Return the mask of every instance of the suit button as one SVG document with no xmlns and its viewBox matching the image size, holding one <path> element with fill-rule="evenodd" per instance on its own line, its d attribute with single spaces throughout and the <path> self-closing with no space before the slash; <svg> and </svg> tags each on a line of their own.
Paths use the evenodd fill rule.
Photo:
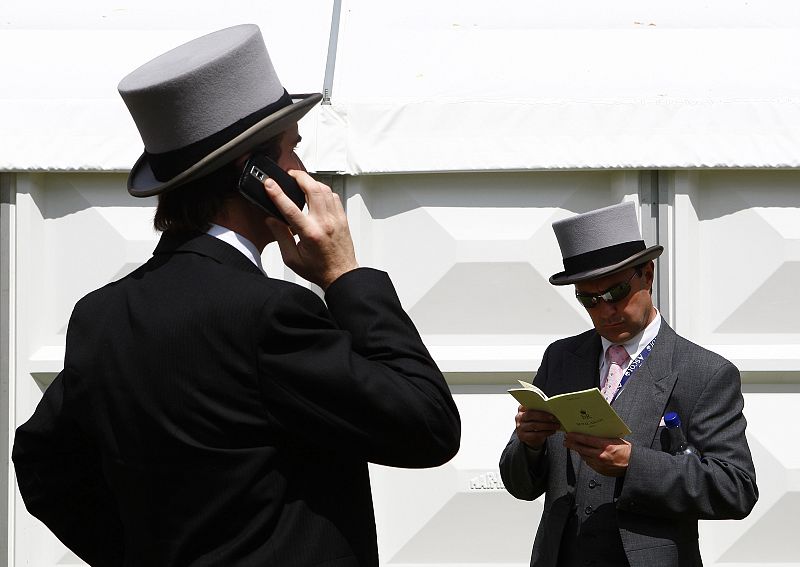
<svg viewBox="0 0 800 567">
<path fill-rule="evenodd" d="M 584 511 L 586 515 L 590 515 L 593 513 L 593 509 L 591 505 L 587 506 L 586 506 Z"/>
<path fill-rule="evenodd" d="M 590 489 L 592 489 L 600 485 L 593 479 L 589 481 L 588 485 Z"/>
</svg>

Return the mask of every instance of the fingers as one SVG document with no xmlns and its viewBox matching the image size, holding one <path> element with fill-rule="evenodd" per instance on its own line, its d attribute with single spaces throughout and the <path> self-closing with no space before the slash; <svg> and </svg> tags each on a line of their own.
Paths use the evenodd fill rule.
<svg viewBox="0 0 800 567">
<path fill-rule="evenodd" d="M 334 215 L 345 212 L 338 196 L 326 185 L 317 181 L 306 172 L 302 170 L 290 170 L 286 172 L 297 181 L 298 185 L 305 195 L 309 213 L 317 215 L 326 213 Z M 308 225 L 308 219 L 291 199 L 285 194 L 283 190 L 271 177 L 265 181 L 265 188 L 269 197 L 274 203 L 292 228 L 299 232 Z"/>
<path fill-rule="evenodd" d="M 295 232 L 299 234 L 306 233 L 315 225 L 309 217 L 328 217 L 345 214 L 340 198 L 326 185 L 317 181 L 306 172 L 302 170 L 289 170 L 287 173 L 294 178 L 305 195 L 308 206 L 308 215 L 303 214 L 302 210 L 285 194 L 283 190 L 273 179 L 269 178 L 265 181 L 265 188 L 269 197 L 273 202 Z"/>
<path fill-rule="evenodd" d="M 298 275 L 318 285 L 324 290 L 341 275 L 358 267 L 346 214 L 340 198 L 326 185 L 317 181 L 304 171 L 292 170 L 288 173 L 295 179 L 305 195 L 308 208 L 306 215 L 291 201 L 273 181 L 267 181 L 265 186 L 269 196 L 284 215 L 293 231 L 299 237 L 296 242 L 290 231 L 276 227 L 273 233 L 279 245 L 284 262 Z"/>
<path fill-rule="evenodd" d="M 276 182 L 272 178 L 268 178 L 264 184 L 268 196 L 276 206 L 287 221 L 290 226 L 299 228 L 305 222 L 305 217 L 302 212 L 292 200 L 287 196 Z"/>
<path fill-rule="evenodd" d="M 609 476 L 621 476 L 627 468 L 630 459 L 631 443 L 622 439 L 602 438 L 571 433 L 565 436 L 564 441 L 565 447 L 578 453 L 582 460 L 588 464 L 591 468 L 600 473 Z"/>
<path fill-rule="evenodd" d="M 538 448 L 542 446 L 548 437 L 560 429 L 560 424 L 556 418 L 548 413 L 535 410 L 528 410 L 521 405 L 515 419 L 516 423 L 516 433 L 520 441 L 532 447 Z"/>
<path fill-rule="evenodd" d="M 329 186 L 317 181 L 306 172 L 299 170 L 291 170 L 287 173 L 295 179 L 305 195 L 308 208 L 308 215 L 302 215 L 302 219 L 298 218 L 299 225 L 295 228 L 297 233 L 311 236 L 315 233 L 315 229 L 321 230 L 324 234 L 334 230 L 336 225 L 346 223 L 346 214 L 340 198 Z"/>
<path fill-rule="evenodd" d="M 551 433 L 559 430 L 559 424 L 548 421 L 542 421 L 520 420 L 518 423 L 518 429 L 526 432 L 539 433 L 545 433 L 543 432 Z"/>
<path fill-rule="evenodd" d="M 306 172 L 301 170 L 289 170 L 288 174 L 296 180 L 306 196 L 306 200 L 308 204 L 309 214 L 314 213 L 326 212 L 335 214 L 336 210 L 335 202 L 339 199 L 327 185 L 317 181 Z"/>
<path fill-rule="evenodd" d="M 546 412 L 535 410 L 527 410 L 524 406 L 520 406 L 518 411 L 517 418 L 518 425 L 526 426 L 530 430 L 558 430 L 560 427 L 560 423 L 555 416 Z"/>
<path fill-rule="evenodd" d="M 606 443 L 600 443 L 601 439 L 577 434 L 572 434 L 568 433 L 564 439 L 564 446 L 568 449 L 575 451 L 584 458 L 593 459 L 597 458 L 605 451 Z"/>
</svg>

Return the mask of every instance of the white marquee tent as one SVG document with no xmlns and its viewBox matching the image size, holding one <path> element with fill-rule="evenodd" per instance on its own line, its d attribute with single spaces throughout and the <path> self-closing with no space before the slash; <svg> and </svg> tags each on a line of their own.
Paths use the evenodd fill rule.
<svg viewBox="0 0 800 567">
<path fill-rule="evenodd" d="M 403 301 L 453 388 L 465 424 L 461 451 L 449 465 L 426 471 L 371 469 L 383 565 L 526 565 L 542 503 L 517 502 L 505 492 L 496 469 L 499 454 L 512 430 L 515 403 L 504 391 L 518 378 L 531 378 L 551 340 L 586 329 L 590 320 L 566 289 L 550 287 L 546 278 L 562 266 L 550 223 L 571 214 L 624 200 L 637 202 L 644 238 L 668 248 L 659 261 L 656 295 L 661 311 L 679 333 L 733 360 L 743 372 L 749 438 L 759 474 L 760 502 L 746 521 L 701 523 L 701 548 L 707 566 L 800 564 L 792 520 L 800 503 L 800 455 L 795 414 L 800 398 L 800 314 L 794 298 L 800 270 L 800 6 L 792 0 L 635 1 L 422 1 L 312 0 L 213 3 L 144 1 L 111 3 L 5 0 L 0 15 L 0 398 L 3 497 L 0 512 L 0 566 L 81 564 L 22 507 L 7 458 L 15 426 L 25 421 L 62 364 L 66 321 L 76 299 L 146 261 L 158 236 L 148 227 L 154 200 L 134 200 L 125 193 L 125 173 L 141 152 L 141 143 L 115 87 L 122 76 L 151 57 L 206 32 L 248 21 L 260 24 L 279 76 L 291 92 L 325 92 L 326 101 L 301 121 L 301 158 L 344 196 L 360 262 L 389 271 Z M 269 274 L 299 282 L 270 247 L 263 256 Z"/>
</svg>

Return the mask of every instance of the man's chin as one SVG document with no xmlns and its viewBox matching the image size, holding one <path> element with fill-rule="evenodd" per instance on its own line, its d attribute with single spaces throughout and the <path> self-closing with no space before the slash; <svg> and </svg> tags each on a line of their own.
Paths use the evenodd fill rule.
<svg viewBox="0 0 800 567">
<path fill-rule="evenodd" d="M 603 337 L 615 344 L 623 343 L 633 337 L 632 333 L 625 328 L 621 323 L 616 325 L 607 325 L 598 330 L 598 333 Z"/>
</svg>

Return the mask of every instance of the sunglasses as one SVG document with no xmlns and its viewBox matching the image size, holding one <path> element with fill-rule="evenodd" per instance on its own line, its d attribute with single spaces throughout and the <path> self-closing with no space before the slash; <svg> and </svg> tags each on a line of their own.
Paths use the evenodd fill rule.
<svg viewBox="0 0 800 567">
<path fill-rule="evenodd" d="M 588 309 L 595 307 L 601 299 L 608 303 L 616 303 L 626 298 L 629 294 L 631 290 L 630 280 L 638 273 L 634 272 L 626 282 L 622 282 L 611 287 L 599 294 L 594 294 L 576 291 L 575 293 L 576 297 L 581 304 Z"/>
</svg>

